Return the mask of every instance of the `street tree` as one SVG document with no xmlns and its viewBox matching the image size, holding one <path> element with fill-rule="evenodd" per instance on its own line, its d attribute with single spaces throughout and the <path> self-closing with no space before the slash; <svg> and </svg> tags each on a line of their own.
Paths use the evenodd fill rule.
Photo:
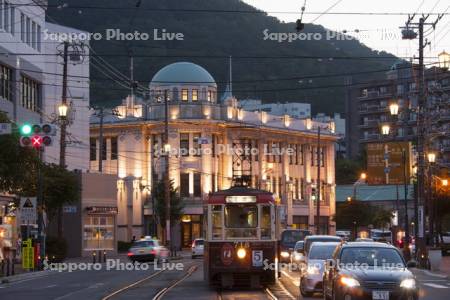
<svg viewBox="0 0 450 300">
<path fill-rule="evenodd" d="M 166 225 L 166 214 L 167 208 L 165 198 L 165 186 L 164 181 L 160 181 L 153 187 L 153 194 L 155 206 L 155 212 L 157 216 L 159 223 L 163 229 Z M 183 213 L 184 205 L 179 195 L 178 190 L 174 187 L 174 183 L 171 179 L 170 184 L 170 213 L 171 223 L 175 223 L 180 220 Z"/>
</svg>

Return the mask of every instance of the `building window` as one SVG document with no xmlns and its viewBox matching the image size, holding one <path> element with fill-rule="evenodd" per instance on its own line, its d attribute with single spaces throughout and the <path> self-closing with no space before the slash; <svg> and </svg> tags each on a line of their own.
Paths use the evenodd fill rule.
<svg viewBox="0 0 450 300">
<path fill-rule="evenodd" d="M 25 16 L 22 12 L 21 14 L 21 30 L 20 28 L 21 34 L 21 40 L 22 42 L 26 42 L 25 35 L 26 30 L 25 27 Z"/>
<path fill-rule="evenodd" d="M 304 149 L 305 145 L 299 145 L 298 150 L 299 151 L 298 155 L 299 163 L 300 165 L 304 165 Z"/>
<path fill-rule="evenodd" d="M 299 197 L 300 193 L 299 180 L 300 179 L 296 178 L 294 180 L 294 193 L 293 198 L 294 200 L 298 200 L 301 198 Z"/>
<path fill-rule="evenodd" d="M 114 216 L 108 215 L 89 215 L 85 217 L 83 238 L 84 240 L 84 250 L 114 250 L 115 241 L 114 230 L 115 232 L 114 220 Z"/>
<path fill-rule="evenodd" d="M 90 161 L 96 161 L 97 159 L 97 148 L 96 144 L 97 140 L 94 138 L 90 138 Z"/>
<path fill-rule="evenodd" d="M 257 140 L 253 140 L 252 143 L 252 148 L 253 160 L 256 162 L 260 161 L 259 160 L 259 155 L 258 142 Z"/>
<path fill-rule="evenodd" d="M 320 147 L 320 158 L 321 166 L 324 167 L 325 165 L 325 147 Z"/>
<path fill-rule="evenodd" d="M 16 7 L 12 6 L 10 8 L 10 33 L 13 35 L 15 35 L 15 8 Z"/>
<path fill-rule="evenodd" d="M 9 9 L 10 7 L 9 3 L 5 1 L 4 4 L 3 10 L 4 16 L 4 30 L 7 32 L 11 31 L 10 30 L 10 13 Z"/>
<path fill-rule="evenodd" d="M 216 174 L 211 174 L 211 192 L 216 192 Z"/>
<path fill-rule="evenodd" d="M 198 91 L 197 89 L 193 89 L 192 92 L 192 101 L 198 101 Z"/>
<path fill-rule="evenodd" d="M 107 160 L 107 140 L 108 139 L 104 138 L 103 137 L 102 144 L 101 159 L 103 160 Z"/>
<path fill-rule="evenodd" d="M 26 31 L 25 29 L 26 37 L 26 42 L 29 46 L 31 42 L 31 36 L 30 32 L 31 24 L 31 19 L 28 17 L 26 17 Z"/>
<path fill-rule="evenodd" d="M 293 221 L 292 228 L 295 229 L 308 229 L 309 227 L 308 216 L 293 216 Z"/>
<path fill-rule="evenodd" d="M 195 173 L 193 174 L 194 180 L 194 197 L 201 197 L 201 174 L 199 173 Z"/>
<path fill-rule="evenodd" d="M 116 137 L 112 137 L 111 140 L 111 160 L 117 160 L 118 156 L 118 138 Z"/>
<path fill-rule="evenodd" d="M 184 198 L 189 197 L 189 173 L 180 173 L 180 196 Z"/>
<path fill-rule="evenodd" d="M 180 133 L 180 152 L 182 156 L 189 156 L 189 133 Z"/>
<path fill-rule="evenodd" d="M 201 150 L 202 152 L 200 140 L 201 138 L 201 133 L 194 133 L 193 136 L 193 147 L 195 151 L 194 157 L 195 156 L 201 156 Z"/>
<path fill-rule="evenodd" d="M 211 150 L 212 156 L 214 159 L 216 156 L 216 147 L 217 137 L 214 133 L 212 136 L 211 146 Z"/>
<path fill-rule="evenodd" d="M 208 102 L 211 102 L 212 100 L 212 91 L 208 91 L 207 94 L 207 98 Z"/>
<path fill-rule="evenodd" d="M 12 101 L 12 69 L 2 65 L 0 65 L 0 97 L 1 97 L 7 100 Z"/>
<path fill-rule="evenodd" d="M 36 23 L 34 22 L 32 22 L 31 35 L 32 35 L 31 44 L 32 48 L 35 49 L 37 48 L 36 44 L 37 40 L 36 33 Z"/>
<path fill-rule="evenodd" d="M 22 98 L 21 105 L 25 108 L 34 111 L 38 111 L 40 104 L 40 86 L 38 82 L 34 80 L 28 78 L 24 76 L 22 76 L 21 86 Z"/>
<path fill-rule="evenodd" d="M 182 89 L 182 95 L 181 100 L 184 101 L 188 101 L 188 89 Z"/>
<path fill-rule="evenodd" d="M 315 147 L 311 146 L 310 149 L 311 167 L 312 165 L 313 167 L 316 163 L 316 156 Z"/>
<path fill-rule="evenodd" d="M 159 157 L 160 145 L 160 143 L 158 135 L 154 135 L 156 134 L 152 135 L 152 143 L 151 150 L 153 153 L 153 157 L 155 158 Z"/>
</svg>

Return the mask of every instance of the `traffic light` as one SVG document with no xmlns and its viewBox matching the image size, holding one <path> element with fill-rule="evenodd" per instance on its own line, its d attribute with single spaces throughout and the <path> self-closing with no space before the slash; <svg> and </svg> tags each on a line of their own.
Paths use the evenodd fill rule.
<svg viewBox="0 0 450 300">
<path fill-rule="evenodd" d="M 20 128 L 20 145 L 23 147 L 29 147 L 40 148 L 45 146 L 51 146 L 53 141 L 52 136 L 56 136 L 56 129 L 55 125 L 51 124 L 23 124 Z"/>
</svg>

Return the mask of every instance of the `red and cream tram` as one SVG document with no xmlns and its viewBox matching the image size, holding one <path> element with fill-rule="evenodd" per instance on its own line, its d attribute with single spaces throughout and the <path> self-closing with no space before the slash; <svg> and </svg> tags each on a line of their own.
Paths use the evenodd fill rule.
<svg viewBox="0 0 450 300">
<path fill-rule="evenodd" d="M 276 280 L 277 242 L 277 207 L 272 193 L 265 191 L 241 187 L 234 187 L 227 190 L 220 191 L 210 194 L 207 203 L 207 221 L 204 262 L 205 278 L 212 285 L 219 285 L 223 287 L 231 287 L 239 285 L 248 285 L 257 287 L 262 284 L 272 283 Z"/>
</svg>

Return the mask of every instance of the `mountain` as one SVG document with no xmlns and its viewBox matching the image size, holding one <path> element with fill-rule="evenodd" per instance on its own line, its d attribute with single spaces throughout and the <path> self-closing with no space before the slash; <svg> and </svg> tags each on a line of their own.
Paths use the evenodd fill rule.
<svg viewBox="0 0 450 300">
<path fill-rule="evenodd" d="M 219 86 L 219 91 L 224 91 L 228 78 L 228 56 L 233 56 L 233 92 L 239 98 L 260 98 L 267 102 L 303 101 L 312 103 L 313 111 L 330 113 L 344 111 L 344 83 L 348 74 L 356 73 L 353 82 L 362 82 L 383 76 L 382 72 L 369 72 L 388 69 L 397 59 L 388 53 L 374 51 L 355 40 L 326 40 L 326 29 L 321 26 L 306 24 L 301 40 L 279 42 L 271 39 L 280 37 L 275 33 L 296 33 L 295 23 L 284 23 L 239 0 L 132 0 L 63 0 L 49 0 L 48 21 L 102 35 L 102 40 L 90 39 L 91 46 L 97 54 L 124 74 L 129 76 L 129 53 L 133 54 L 135 71 L 133 77 L 146 87 L 154 74 L 165 65 L 178 61 L 189 61 L 202 65 L 212 74 Z M 114 106 L 128 93 L 127 89 L 108 79 L 98 68 L 98 64 L 104 64 L 97 58 L 93 58 L 95 66 L 91 65 L 91 103 Z M 123 33 L 147 33 L 150 39 L 128 41 L 106 40 L 107 29 L 116 29 Z M 153 40 L 155 28 L 160 33 L 164 30 L 169 33 L 183 33 L 183 40 Z M 321 34 L 321 39 L 303 40 L 307 34 Z M 341 74 L 341 76 L 325 77 L 330 74 Z"/>
</svg>

